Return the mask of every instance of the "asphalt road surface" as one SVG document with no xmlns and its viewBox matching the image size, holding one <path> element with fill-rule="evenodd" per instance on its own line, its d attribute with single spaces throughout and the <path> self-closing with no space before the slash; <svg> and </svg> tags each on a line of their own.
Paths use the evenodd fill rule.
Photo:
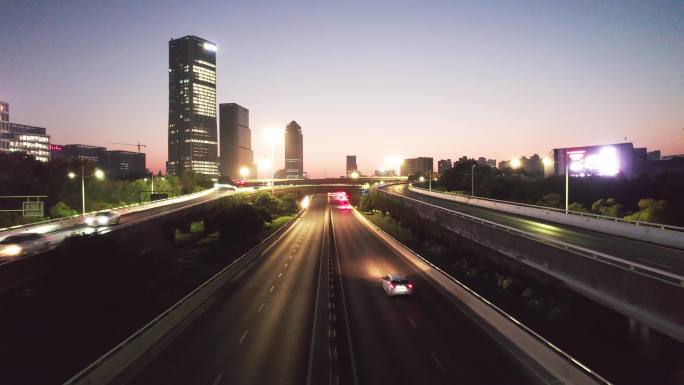
<svg viewBox="0 0 684 385">
<path fill-rule="evenodd" d="M 324 196 L 317 196 L 312 201 L 310 207 L 296 223 L 250 268 L 218 298 L 213 305 L 178 337 L 131 381 L 135 384 L 305 384 L 307 373 L 317 283 L 316 279 L 321 259 L 326 201 Z"/>
<path fill-rule="evenodd" d="M 593 231 L 516 215 L 476 206 L 433 197 L 410 191 L 407 185 L 395 185 L 384 188 L 388 191 L 452 210 L 524 231 L 531 232 L 546 238 L 567 243 L 600 252 L 671 273 L 684 275 L 684 251 Z"/>
<path fill-rule="evenodd" d="M 410 263 L 391 249 L 356 218 L 352 211 L 332 209 L 332 216 L 350 324 L 355 359 L 360 384 L 530 384 L 531 379 L 503 348 L 470 319 L 464 312 L 436 288 Z M 412 297 L 388 297 L 381 286 L 381 276 L 394 273 L 406 275 L 414 284 L 414 293 Z"/>
<path fill-rule="evenodd" d="M 400 383 L 405 384 L 530 384 L 530 377 L 508 353 L 443 294 L 359 222 L 349 210 L 341 210 L 332 205 L 328 215 L 326 197 L 319 195 L 312 200 L 311 206 L 285 234 L 216 299 L 212 305 L 132 379 L 133 384 L 319 384 L 337 383 L 329 373 L 340 371 L 339 383 L 362 384 Z M 406 273 L 417 286 L 414 298 L 388 298 L 380 286 L 380 276 L 393 272 Z M 338 260 L 331 260 L 329 233 L 326 217 L 333 218 Z M 329 317 L 330 306 L 330 302 L 336 302 L 336 317 Z M 329 342 L 337 337 L 338 348 L 329 349 Z M 330 291 L 326 282 L 338 282 Z M 337 331 L 328 328 L 328 324 L 337 326 Z M 329 363 L 339 354 L 338 363 Z M 337 275 L 328 281 L 330 273 Z M 341 294 L 329 296 L 331 291 Z"/>
</svg>

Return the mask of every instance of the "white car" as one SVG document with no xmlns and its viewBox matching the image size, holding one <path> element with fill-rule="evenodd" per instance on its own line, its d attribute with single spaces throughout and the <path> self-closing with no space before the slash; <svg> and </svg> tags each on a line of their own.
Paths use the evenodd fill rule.
<svg viewBox="0 0 684 385">
<path fill-rule="evenodd" d="M 104 226 L 115 225 L 119 224 L 120 219 L 120 215 L 118 213 L 111 211 L 103 211 L 97 213 L 94 215 L 85 219 L 85 223 L 89 226 Z"/>
<path fill-rule="evenodd" d="M 382 277 L 382 286 L 388 296 L 401 295 L 412 295 L 414 290 L 414 286 L 412 282 L 408 280 L 405 276 L 397 274 L 390 274 Z"/>
<path fill-rule="evenodd" d="M 0 241 L 0 262 L 12 261 L 22 256 L 39 252 L 46 251 L 50 248 L 50 241 L 47 236 L 37 233 L 23 233 L 11 235 Z"/>
</svg>

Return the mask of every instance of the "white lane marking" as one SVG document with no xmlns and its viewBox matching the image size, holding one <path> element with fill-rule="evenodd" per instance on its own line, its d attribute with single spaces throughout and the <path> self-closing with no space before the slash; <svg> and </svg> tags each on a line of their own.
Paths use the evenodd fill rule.
<svg viewBox="0 0 684 385">
<path fill-rule="evenodd" d="M 271 286 L 270 290 L 268 291 L 271 292 L 275 289 L 275 286 Z"/>
<path fill-rule="evenodd" d="M 284 266 L 286 269 L 288 266 L 289 262 L 287 263 L 285 263 Z"/>
<path fill-rule="evenodd" d="M 293 257 L 293 255 L 290 255 L 288 259 L 291 260 Z"/>
<path fill-rule="evenodd" d="M 414 321 L 409 317 L 407 319 L 409 323 L 413 328 L 417 328 L 417 327 Z"/>
<path fill-rule="evenodd" d="M 282 276 L 282 272 L 278 274 L 278 278 L 281 278 Z"/>
<path fill-rule="evenodd" d="M 438 367 L 443 373 L 447 373 L 445 369 L 437 357 L 434 352 L 430 352 L 430 356 L 431 356 L 435 363 Z"/>
<path fill-rule="evenodd" d="M 259 313 L 263 308 L 265 304 L 263 302 L 259 307 L 257 311 Z"/>
<path fill-rule="evenodd" d="M 223 376 L 223 374 L 221 373 L 219 373 L 216 378 L 213 382 L 212 385 L 215 385 L 219 384 Z"/>
<path fill-rule="evenodd" d="M 245 330 L 242 335 L 239 341 L 239 344 L 243 344 L 242 343 L 247 335 L 248 334 L 248 330 Z"/>
</svg>

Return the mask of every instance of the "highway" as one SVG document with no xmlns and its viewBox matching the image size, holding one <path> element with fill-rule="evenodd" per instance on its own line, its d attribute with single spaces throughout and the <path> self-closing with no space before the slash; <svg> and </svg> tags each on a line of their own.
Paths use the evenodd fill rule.
<svg viewBox="0 0 684 385">
<path fill-rule="evenodd" d="M 334 210 L 332 215 L 351 327 L 352 342 L 358 370 L 359 383 L 364 384 L 399 383 L 406 384 L 524 384 L 532 382 L 506 352 L 439 290 L 435 289 L 410 263 L 391 249 L 371 232 L 348 210 Z M 388 297 L 381 287 L 381 277 L 392 273 L 404 274 L 414 283 L 415 292 L 412 298 Z"/>
<path fill-rule="evenodd" d="M 380 383 L 453 384 L 531 383 L 530 378 L 506 352 L 451 301 L 361 224 L 351 211 L 328 206 L 325 196 L 317 195 L 303 216 L 216 298 L 208 308 L 130 380 L 130 384 L 319 384 L 323 383 L 376 384 Z M 415 298 L 388 298 L 380 286 L 380 276 L 391 272 L 405 273 L 416 283 Z M 339 260 L 330 259 L 329 223 L 325 218 L 332 218 Z M 326 282 L 337 282 L 331 290 Z M 339 379 L 329 375 L 339 371 Z"/>
<path fill-rule="evenodd" d="M 254 264 L 244 272 L 237 282 L 233 282 L 208 310 L 192 324 L 130 382 L 138 384 L 306 384 L 307 371 L 318 271 L 322 254 L 326 202 L 324 197 L 318 196 L 312 200 L 310 207 L 288 232 Z"/>
<path fill-rule="evenodd" d="M 393 185 L 383 188 L 389 192 L 411 198 L 510 227 L 516 229 L 532 233 L 549 239 L 563 242 L 593 250 L 675 274 L 684 275 L 684 250 L 680 250 L 584 229 L 559 224 L 552 222 L 539 220 L 458 202 L 433 197 L 408 190 L 408 185 Z"/>
</svg>

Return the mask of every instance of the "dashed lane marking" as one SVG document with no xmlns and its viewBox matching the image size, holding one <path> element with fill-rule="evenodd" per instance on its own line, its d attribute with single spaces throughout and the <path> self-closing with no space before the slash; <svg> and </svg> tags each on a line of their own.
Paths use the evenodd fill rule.
<svg viewBox="0 0 684 385">
<path fill-rule="evenodd" d="M 218 385 L 220 382 L 223 376 L 223 373 L 219 373 L 216 378 L 213 382 L 212 385 Z"/>
<path fill-rule="evenodd" d="M 409 317 L 407 319 L 409 323 L 413 328 L 417 328 L 417 327 L 414 321 Z"/>
<path fill-rule="evenodd" d="M 278 278 L 281 278 L 282 276 L 282 272 L 278 274 Z"/>
<path fill-rule="evenodd" d="M 245 330 L 242 335 L 239 341 L 239 344 L 243 344 L 242 343 L 246 337 L 248 333 L 248 330 Z"/>
<path fill-rule="evenodd" d="M 264 305 L 264 303 L 262 303 L 259 307 L 257 311 L 258 313 L 263 309 Z"/>
<path fill-rule="evenodd" d="M 271 286 L 270 290 L 269 291 L 269 292 L 273 292 L 273 291 L 275 288 L 275 286 Z"/>
<path fill-rule="evenodd" d="M 434 352 L 430 352 L 430 355 L 435 363 L 438 367 L 443 373 L 446 373 L 446 370 L 441 363 L 437 357 Z"/>
</svg>

